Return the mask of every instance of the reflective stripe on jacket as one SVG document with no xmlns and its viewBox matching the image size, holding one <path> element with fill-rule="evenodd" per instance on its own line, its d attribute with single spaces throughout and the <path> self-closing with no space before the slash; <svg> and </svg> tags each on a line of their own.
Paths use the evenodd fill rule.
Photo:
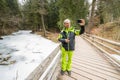
<svg viewBox="0 0 120 80">
<path fill-rule="evenodd" d="M 71 27 L 67 29 L 63 29 L 59 35 L 58 41 L 59 40 L 62 44 L 62 45 L 65 49 L 65 50 L 69 51 L 67 50 L 74 50 L 75 48 L 75 35 L 79 35 L 83 33 L 84 33 L 84 27 L 82 26 L 80 30 L 76 30 L 72 27 Z M 69 39 L 70 41 L 68 44 L 67 42 L 66 44 L 65 39 Z"/>
</svg>

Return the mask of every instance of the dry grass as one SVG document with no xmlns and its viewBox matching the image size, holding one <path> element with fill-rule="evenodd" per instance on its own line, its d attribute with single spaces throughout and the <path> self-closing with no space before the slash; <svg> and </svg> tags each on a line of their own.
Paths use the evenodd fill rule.
<svg viewBox="0 0 120 80">
<path fill-rule="evenodd" d="M 113 21 L 115 22 L 111 22 L 104 24 L 100 25 L 99 27 L 93 28 L 91 32 L 93 32 L 91 33 L 101 37 L 108 39 L 113 41 L 120 42 L 120 21 Z M 120 47 L 118 46 L 111 45 L 105 42 L 103 43 L 117 50 L 120 50 Z M 116 53 L 110 50 L 109 49 L 102 46 L 101 45 L 102 48 L 112 54 L 116 54 Z M 102 41 L 98 40 L 96 41 L 98 41 L 102 43 Z M 100 45 L 99 44 L 99 46 L 100 46 Z"/>
<path fill-rule="evenodd" d="M 116 22 L 111 22 L 104 24 L 101 25 L 97 28 L 93 28 L 93 30 L 91 32 L 96 35 L 101 37 L 105 38 L 119 42 L 120 42 L 120 21 L 114 21 Z"/>
<path fill-rule="evenodd" d="M 48 40 L 52 40 L 52 41 L 57 43 L 59 41 L 57 40 L 58 38 L 59 33 L 55 32 L 48 32 L 47 30 L 45 38 L 50 39 Z M 44 37 L 44 32 L 40 31 L 42 32 L 37 32 L 35 33 Z"/>
</svg>

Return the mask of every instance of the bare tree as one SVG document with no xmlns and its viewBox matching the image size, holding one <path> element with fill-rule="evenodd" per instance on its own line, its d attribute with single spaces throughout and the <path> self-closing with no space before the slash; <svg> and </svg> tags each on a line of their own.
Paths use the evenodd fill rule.
<svg viewBox="0 0 120 80">
<path fill-rule="evenodd" d="M 92 6 L 91 11 L 91 13 L 90 13 L 88 25 L 87 30 L 87 31 L 89 34 L 91 30 L 94 25 L 93 18 L 95 13 L 95 9 L 96 3 L 97 0 L 93 0 L 92 3 L 91 8 Z"/>
</svg>

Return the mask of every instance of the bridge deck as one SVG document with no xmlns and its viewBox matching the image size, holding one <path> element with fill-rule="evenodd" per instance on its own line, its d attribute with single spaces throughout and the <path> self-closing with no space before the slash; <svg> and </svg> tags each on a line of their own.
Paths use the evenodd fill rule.
<svg viewBox="0 0 120 80">
<path fill-rule="evenodd" d="M 105 59 L 100 53 L 101 52 L 97 50 L 93 47 L 80 37 L 78 37 L 80 36 L 76 37 L 76 49 L 74 53 L 73 60 L 72 68 L 72 72 L 70 77 L 66 75 L 68 74 L 67 73 L 63 76 L 60 75 L 59 78 L 59 80 L 120 80 L 120 73 L 106 60 Z"/>
</svg>

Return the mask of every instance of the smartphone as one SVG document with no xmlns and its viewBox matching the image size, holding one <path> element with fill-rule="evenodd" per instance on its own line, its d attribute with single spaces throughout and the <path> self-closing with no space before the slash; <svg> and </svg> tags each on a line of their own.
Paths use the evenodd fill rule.
<svg viewBox="0 0 120 80">
<path fill-rule="evenodd" d="M 82 20 L 77 20 L 77 23 L 82 23 Z"/>
</svg>

